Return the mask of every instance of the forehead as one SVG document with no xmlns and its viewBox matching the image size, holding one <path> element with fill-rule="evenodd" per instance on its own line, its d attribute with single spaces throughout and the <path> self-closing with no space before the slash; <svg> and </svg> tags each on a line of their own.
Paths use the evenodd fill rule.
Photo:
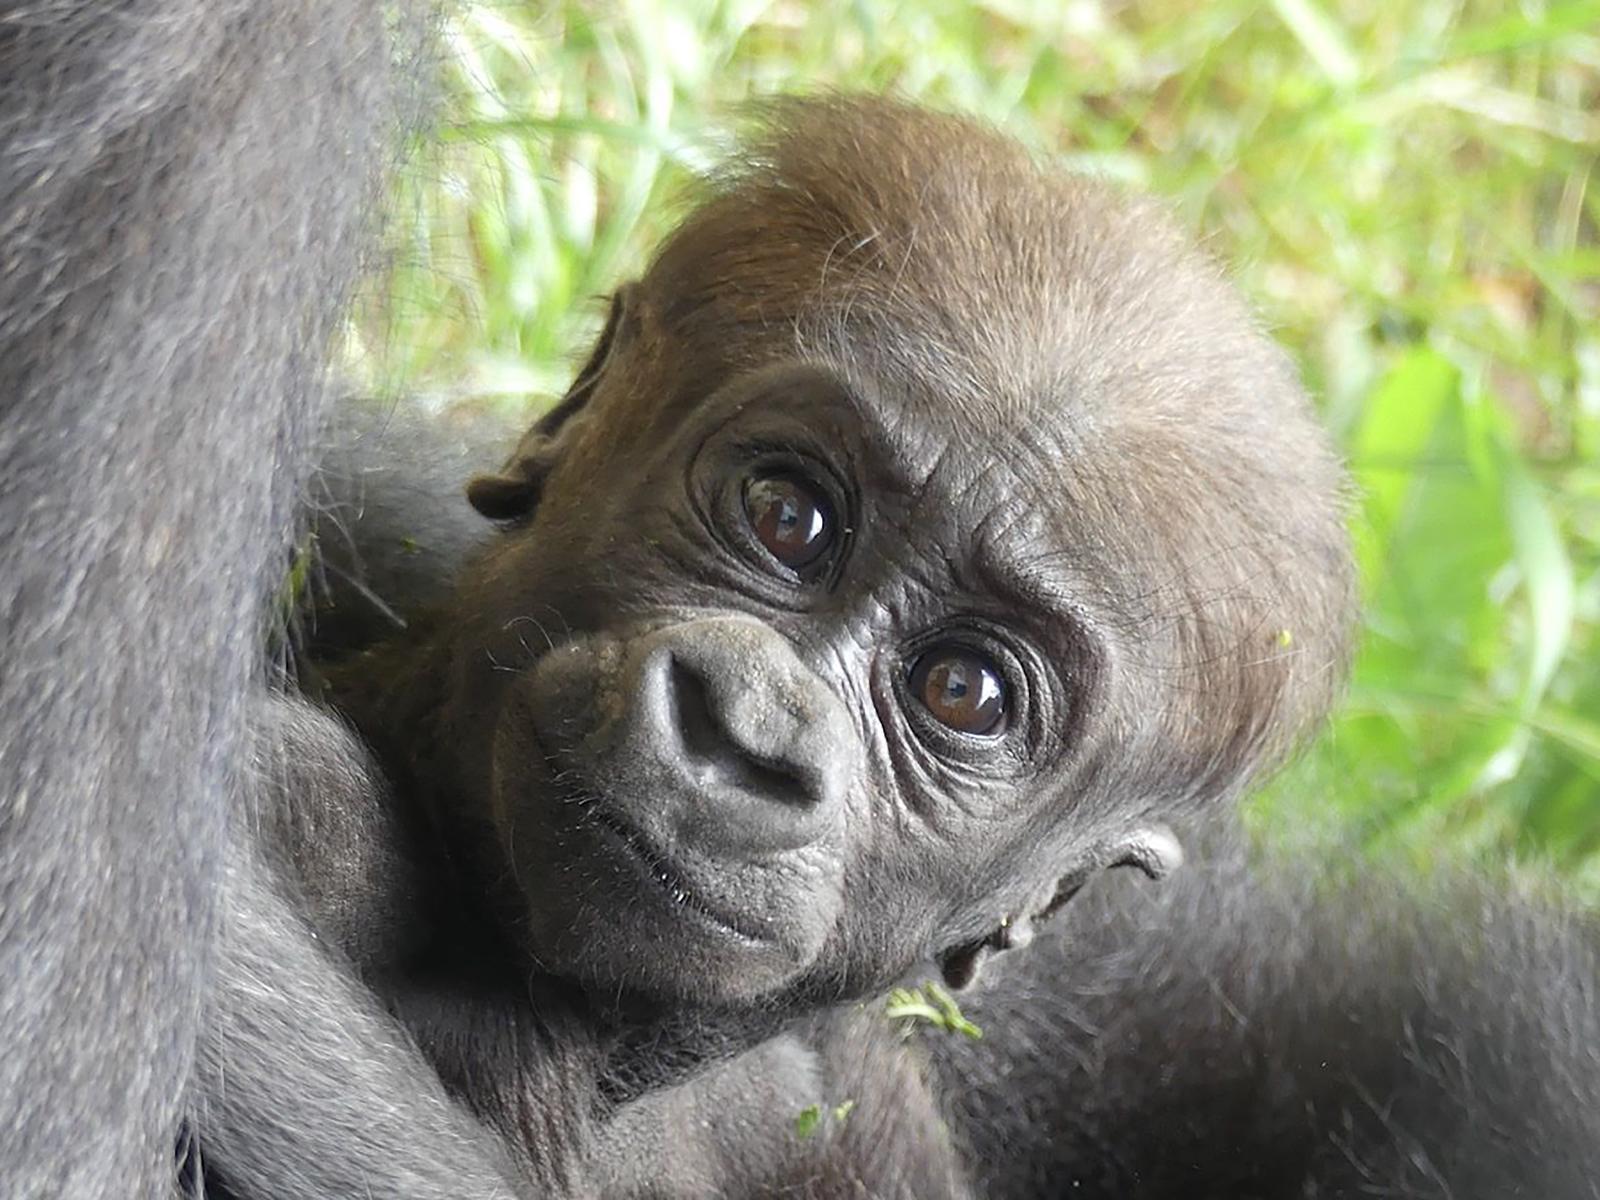
<svg viewBox="0 0 1600 1200">
<path fill-rule="evenodd" d="M 935 527 L 958 534 L 989 513 L 1035 520 L 1034 536 L 1091 569 L 1169 577 L 1191 557 L 1207 591 L 1218 560 L 1241 562 L 1310 522 L 1318 541 L 1328 537 L 1327 506 L 1293 477 L 1305 463 L 1324 480 L 1336 476 L 1288 367 L 1208 259 L 1192 250 L 1158 208 L 1085 181 L 1042 172 L 1025 155 L 973 129 L 893 109 L 873 112 L 873 121 L 797 125 L 798 133 L 765 149 L 761 168 L 712 200 L 670 240 L 646 278 L 672 386 L 684 409 L 706 395 L 707 373 L 728 377 L 783 361 L 827 364 L 862 398 L 862 425 L 879 438 L 886 481 L 946 506 Z M 1264 518 L 1241 512 L 1243 494 L 1266 498 Z"/>
<path fill-rule="evenodd" d="M 1043 395 L 996 387 L 957 390 L 913 364 L 886 364 L 878 343 L 869 366 L 860 356 L 824 360 L 824 369 L 842 381 L 841 391 L 868 458 L 874 487 L 914 499 L 923 510 L 956 514 L 982 524 L 969 532 L 986 542 L 1004 535 L 1026 515 L 1036 517 L 1059 505 L 1071 465 L 1089 456 L 1094 424 L 1086 416 Z"/>
</svg>

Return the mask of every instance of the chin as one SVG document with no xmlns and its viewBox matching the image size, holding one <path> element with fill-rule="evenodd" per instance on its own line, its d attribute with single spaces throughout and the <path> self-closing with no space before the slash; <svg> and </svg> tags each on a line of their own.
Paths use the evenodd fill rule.
<svg viewBox="0 0 1600 1200">
<path fill-rule="evenodd" d="M 521 808 L 526 816 L 512 836 L 519 888 L 526 904 L 525 930 L 533 956 L 544 968 L 597 993 L 629 993 L 661 1001 L 708 1006 L 749 1005 L 785 993 L 817 968 L 831 924 L 835 890 L 818 887 L 801 872 L 753 864 L 728 864 L 682 849 L 661 846 L 625 817 L 623 807 L 598 800 L 529 804 L 525 793 Z M 532 819 L 535 808 L 546 809 L 544 819 Z"/>
</svg>

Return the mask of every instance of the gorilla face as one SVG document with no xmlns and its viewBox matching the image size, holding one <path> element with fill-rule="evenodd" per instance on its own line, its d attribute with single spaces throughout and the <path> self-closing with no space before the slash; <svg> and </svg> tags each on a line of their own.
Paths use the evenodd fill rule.
<svg viewBox="0 0 1600 1200">
<path fill-rule="evenodd" d="M 1279 358 L 1154 214 L 1035 170 L 1010 143 L 944 118 L 884 105 L 854 111 L 856 142 L 818 148 L 809 121 L 827 105 L 792 108 L 755 176 L 735 182 L 670 242 L 643 282 L 619 292 L 602 342 L 564 403 L 527 436 L 503 474 L 474 481 L 473 503 L 506 523 L 505 536 L 465 577 L 445 739 L 461 803 L 488 811 L 520 902 L 525 943 L 542 966 L 599 988 L 709 1003 L 866 994 L 930 955 L 960 984 L 986 949 L 1012 944 L 1098 868 L 1131 862 L 1157 874 L 1172 856 L 1159 819 L 1233 791 L 1323 709 L 1343 663 L 1351 583 L 1335 498 L 1339 476 Z M 915 158 L 905 195 L 850 200 L 850 161 L 863 155 Z M 1280 478 L 1283 461 L 1300 463 L 1303 480 Z M 969 187 L 999 198 L 974 207 Z"/>
<path fill-rule="evenodd" d="M 600 502 L 579 478 L 570 493 L 552 481 L 532 522 L 494 562 L 507 628 L 491 652 L 505 670 L 494 709 L 493 808 L 532 915 L 531 934 L 543 960 L 570 962 L 595 979 L 624 971 L 643 987 L 743 997 L 819 974 L 850 991 L 880 984 L 934 946 L 977 938 L 1033 898 L 999 893 L 987 861 L 1001 850 L 1015 863 L 1018 843 L 1101 832 L 1063 800 L 1104 655 L 1087 613 L 1040 606 L 1023 579 L 1035 542 L 1013 540 L 1027 524 L 1014 473 L 1031 468 L 974 452 L 818 363 L 785 363 L 730 378 L 640 458 L 635 447 L 612 443 L 613 460 L 582 474 L 612 480 Z"/>
</svg>

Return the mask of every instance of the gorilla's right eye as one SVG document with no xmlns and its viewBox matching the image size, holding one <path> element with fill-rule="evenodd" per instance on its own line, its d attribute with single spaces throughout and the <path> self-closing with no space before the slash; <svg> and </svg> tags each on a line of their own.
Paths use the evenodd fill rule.
<svg viewBox="0 0 1600 1200">
<path fill-rule="evenodd" d="M 824 559 L 836 539 L 836 524 L 831 506 L 821 489 L 791 472 L 754 475 L 746 480 L 743 489 L 743 511 L 761 546 L 780 564 L 796 572 L 802 572 Z"/>
</svg>

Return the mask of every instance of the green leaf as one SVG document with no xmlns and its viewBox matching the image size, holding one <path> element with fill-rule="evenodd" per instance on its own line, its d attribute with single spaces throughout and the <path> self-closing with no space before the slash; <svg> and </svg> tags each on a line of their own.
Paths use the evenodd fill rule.
<svg viewBox="0 0 1600 1200">
<path fill-rule="evenodd" d="M 884 1014 L 891 1019 L 900 1019 L 911 1023 L 922 1021 L 946 1032 L 956 1033 L 975 1039 L 983 1037 L 981 1029 L 965 1017 L 954 997 L 938 983 L 928 980 L 912 989 L 893 989 L 888 998 Z"/>
<path fill-rule="evenodd" d="M 1499 52 L 1540 45 L 1575 34 L 1593 34 L 1600 25 L 1600 3 L 1595 0 L 1578 0 L 1574 2 L 1552 4 L 1541 13 L 1537 9 L 1523 8 L 1515 15 L 1458 34 L 1451 43 L 1450 51 L 1453 56 L 1469 56 Z"/>
<path fill-rule="evenodd" d="M 1453 363 L 1428 346 L 1413 347 L 1392 367 L 1374 391 L 1352 443 L 1352 467 L 1365 498 L 1363 526 L 1357 530 L 1364 577 L 1375 578 L 1385 549 L 1405 507 L 1406 501 L 1420 477 L 1419 468 L 1447 404 L 1458 395 L 1459 374 Z"/>
</svg>

